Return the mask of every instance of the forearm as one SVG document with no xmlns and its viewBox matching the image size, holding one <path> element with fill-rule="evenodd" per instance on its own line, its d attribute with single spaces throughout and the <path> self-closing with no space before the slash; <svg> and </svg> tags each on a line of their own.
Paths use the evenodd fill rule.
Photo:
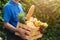
<svg viewBox="0 0 60 40">
<path fill-rule="evenodd" d="M 14 26 L 7 22 L 4 22 L 4 26 L 9 29 L 15 31 L 17 31 L 17 27 L 16 29 Z"/>
</svg>

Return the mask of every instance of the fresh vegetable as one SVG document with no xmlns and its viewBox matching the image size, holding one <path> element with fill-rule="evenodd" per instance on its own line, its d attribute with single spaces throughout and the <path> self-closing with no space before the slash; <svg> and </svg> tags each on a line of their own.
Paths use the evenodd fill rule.
<svg viewBox="0 0 60 40">
<path fill-rule="evenodd" d="M 34 22 L 30 22 L 28 20 L 26 25 L 32 28 L 36 28 L 34 24 L 32 23 Z"/>
<path fill-rule="evenodd" d="M 27 14 L 26 17 L 27 20 L 31 20 L 30 19 L 34 11 L 35 7 L 36 6 L 32 5 Z"/>
<path fill-rule="evenodd" d="M 48 26 L 48 24 L 46 23 L 41 22 L 40 25 L 40 26 L 44 26 L 44 28 L 47 28 Z"/>
<path fill-rule="evenodd" d="M 44 32 L 44 27 L 45 26 L 41 25 L 39 30 L 42 35 Z"/>
<path fill-rule="evenodd" d="M 24 23 L 25 23 L 26 17 L 25 19 L 25 14 L 24 13 L 20 13 L 18 14 L 19 22 Z"/>
</svg>

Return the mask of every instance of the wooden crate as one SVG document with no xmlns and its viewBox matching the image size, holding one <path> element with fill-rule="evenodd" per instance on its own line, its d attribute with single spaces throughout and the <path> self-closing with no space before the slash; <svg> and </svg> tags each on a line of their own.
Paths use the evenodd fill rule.
<svg viewBox="0 0 60 40">
<path fill-rule="evenodd" d="M 26 39 L 29 40 L 34 40 L 38 38 L 42 37 L 43 34 L 41 34 L 38 27 L 34 28 L 29 27 L 24 24 L 18 22 L 17 27 L 17 28 L 21 28 L 25 30 L 26 32 L 30 34 L 30 36 L 26 36 Z M 16 32 L 15 34 L 18 36 L 19 36 L 21 35 Z"/>
</svg>

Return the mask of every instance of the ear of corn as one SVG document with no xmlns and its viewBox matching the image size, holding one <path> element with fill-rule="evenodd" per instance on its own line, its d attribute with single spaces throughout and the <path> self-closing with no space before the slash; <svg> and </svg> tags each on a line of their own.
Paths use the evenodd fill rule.
<svg viewBox="0 0 60 40">
<path fill-rule="evenodd" d="M 28 21 L 31 17 L 34 11 L 35 7 L 36 6 L 32 5 L 28 12 L 27 16 L 26 14 L 26 18 Z"/>
</svg>

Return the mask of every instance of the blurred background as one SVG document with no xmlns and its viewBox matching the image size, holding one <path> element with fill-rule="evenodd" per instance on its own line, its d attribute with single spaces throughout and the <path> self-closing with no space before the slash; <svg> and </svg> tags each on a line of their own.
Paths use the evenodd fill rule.
<svg viewBox="0 0 60 40">
<path fill-rule="evenodd" d="M 30 7 L 30 6 L 34 4 L 36 8 L 35 9 L 33 16 L 40 20 L 44 22 L 47 22 L 49 26 L 48 27 L 48 28 L 44 30 L 44 35 L 42 36 L 43 37 L 36 40 L 60 40 L 60 0 L 28 0 L 20 2 L 20 4 L 21 2 L 25 13 L 27 13 Z M 2 16 L 3 13 L 2 9 L 3 11 L 3 6 L 9 1 L 7 0 L 0 0 L 0 40 L 2 37 L 2 40 L 6 40 L 6 37 L 4 33 L 2 19 L 3 21 Z"/>
</svg>

